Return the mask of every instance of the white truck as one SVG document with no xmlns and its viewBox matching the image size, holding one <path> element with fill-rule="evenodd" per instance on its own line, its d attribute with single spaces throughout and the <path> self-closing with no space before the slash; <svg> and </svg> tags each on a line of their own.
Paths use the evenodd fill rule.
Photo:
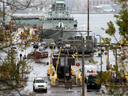
<svg viewBox="0 0 128 96">
<path fill-rule="evenodd" d="M 96 78 L 97 78 L 97 71 L 98 71 L 98 68 L 96 67 L 96 65 L 85 65 L 84 67 L 85 67 L 85 72 L 84 73 L 85 73 L 85 83 L 87 84 L 87 89 L 91 89 L 91 88 L 93 89 L 96 88 L 96 89 L 100 89 L 101 85 L 100 82 L 97 82 Z M 99 80 L 98 81 L 99 81 Z"/>
</svg>

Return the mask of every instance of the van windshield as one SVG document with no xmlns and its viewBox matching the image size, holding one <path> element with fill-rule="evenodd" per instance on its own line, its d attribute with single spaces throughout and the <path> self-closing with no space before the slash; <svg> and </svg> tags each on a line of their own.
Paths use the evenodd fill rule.
<svg viewBox="0 0 128 96">
<path fill-rule="evenodd" d="M 96 77 L 96 75 L 89 75 L 88 78 L 91 79 L 95 79 Z"/>
<path fill-rule="evenodd" d="M 35 83 L 44 83 L 44 80 L 36 80 Z"/>
<path fill-rule="evenodd" d="M 88 78 L 88 83 L 95 83 L 95 79 L 97 78 L 96 75 L 89 75 Z"/>
</svg>

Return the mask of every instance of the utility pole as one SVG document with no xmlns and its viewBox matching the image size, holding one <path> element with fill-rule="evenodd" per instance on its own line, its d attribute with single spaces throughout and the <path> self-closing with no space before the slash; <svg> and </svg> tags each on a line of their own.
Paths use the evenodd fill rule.
<svg viewBox="0 0 128 96">
<path fill-rule="evenodd" d="M 117 64 L 117 46 L 116 49 L 116 65 L 115 63 L 116 67 L 116 69 L 118 65 Z M 117 71 L 119 70 L 116 70 L 116 79 L 117 77 Z"/>
<path fill-rule="evenodd" d="M 85 96 L 85 91 L 84 80 L 85 82 L 84 77 L 84 38 L 82 38 L 82 96 Z"/>
<path fill-rule="evenodd" d="M 99 39 L 101 47 L 101 73 L 102 71 L 102 48 L 101 37 L 98 33 L 96 36 L 99 36 Z"/>
<path fill-rule="evenodd" d="M 87 24 L 88 26 L 87 31 L 88 29 L 87 36 L 89 36 L 89 0 L 88 1 L 88 17 L 87 15 L 88 24 Z"/>
<path fill-rule="evenodd" d="M 107 52 L 108 53 L 107 56 L 107 70 L 111 69 L 110 68 L 109 59 L 109 52 L 110 42 L 109 45 Z"/>
</svg>

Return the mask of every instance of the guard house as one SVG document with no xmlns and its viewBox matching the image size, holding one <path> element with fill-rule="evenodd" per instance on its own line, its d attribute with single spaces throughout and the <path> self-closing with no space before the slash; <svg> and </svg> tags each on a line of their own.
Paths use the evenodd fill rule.
<svg viewBox="0 0 128 96">
<path fill-rule="evenodd" d="M 59 79 L 61 79 L 65 80 L 70 81 L 71 77 L 71 66 L 74 65 L 75 65 L 75 57 L 72 55 L 63 55 L 61 54 L 59 58 L 59 61 L 57 71 L 57 75 Z M 54 68 L 56 69 L 58 57 L 58 55 L 54 55 L 52 56 L 53 64 Z"/>
<path fill-rule="evenodd" d="M 90 52 L 90 53 L 93 53 L 94 50 L 94 45 L 95 45 L 96 41 L 93 41 L 96 40 L 95 37 L 94 38 L 92 36 L 86 36 L 86 47 L 85 48 L 86 53 L 88 52 L 89 53 Z M 94 40 L 93 39 L 94 39 Z"/>
</svg>

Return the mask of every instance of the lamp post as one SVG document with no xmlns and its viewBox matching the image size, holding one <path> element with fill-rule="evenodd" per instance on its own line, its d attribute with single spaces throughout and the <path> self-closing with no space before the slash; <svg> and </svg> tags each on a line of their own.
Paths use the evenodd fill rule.
<svg viewBox="0 0 128 96">
<path fill-rule="evenodd" d="M 101 37 L 98 33 L 96 36 L 99 36 L 99 42 L 101 45 Z"/>
<path fill-rule="evenodd" d="M 5 1 L 3 0 L 3 27 L 5 27 Z"/>
<path fill-rule="evenodd" d="M 40 29 L 41 30 L 41 34 L 40 38 L 43 38 L 44 37 L 43 32 L 43 25 L 44 21 L 42 21 L 42 25 Z M 44 19 L 43 18 L 43 20 L 44 20 Z"/>
<path fill-rule="evenodd" d="M 84 38 L 82 38 L 82 96 L 85 96 L 85 91 L 84 80 L 85 82 L 84 73 Z"/>
<path fill-rule="evenodd" d="M 88 14 L 87 18 L 88 22 L 87 21 L 88 28 L 87 26 L 88 33 L 87 31 L 87 36 L 89 36 L 89 0 L 88 1 Z"/>
<path fill-rule="evenodd" d="M 67 36 L 67 34 L 63 34 L 63 38 L 61 39 L 65 40 L 65 36 Z"/>
<path fill-rule="evenodd" d="M 99 40 L 101 45 L 101 73 L 102 71 L 102 46 L 101 41 L 101 37 L 98 33 L 96 36 L 99 36 Z"/>
</svg>

